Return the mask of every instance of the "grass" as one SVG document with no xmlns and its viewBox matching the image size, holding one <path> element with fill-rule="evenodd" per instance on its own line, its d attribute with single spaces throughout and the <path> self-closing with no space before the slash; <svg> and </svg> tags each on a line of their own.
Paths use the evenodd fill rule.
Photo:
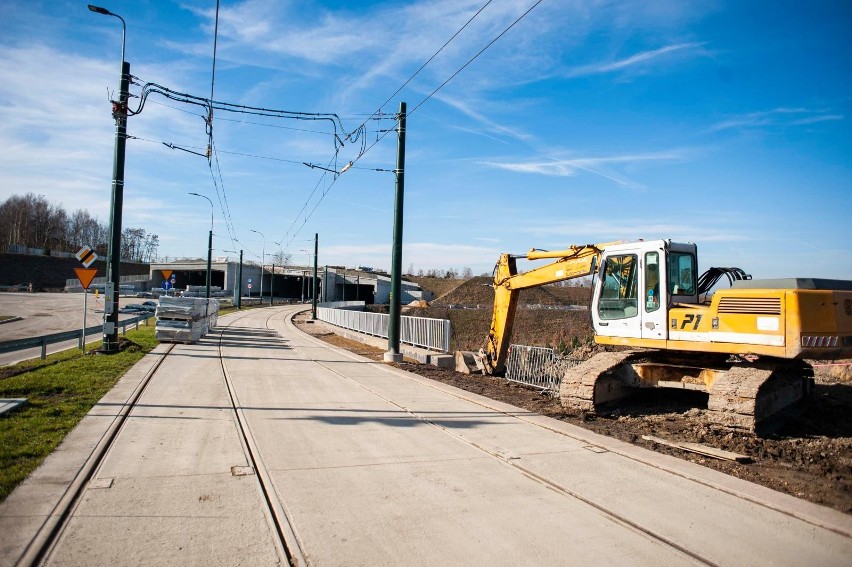
<svg viewBox="0 0 852 567">
<path fill-rule="evenodd" d="M 15 487 L 37 468 L 99 400 L 114 386 L 121 376 L 157 344 L 153 325 L 126 333 L 126 339 L 135 344 L 114 355 L 83 354 L 74 349 L 48 356 L 45 361 L 27 361 L 6 370 L 24 371 L 0 380 L 0 398 L 29 398 L 29 404 L 0 418 L 0 501 L 4 500 Z M 98 342 L 87 346 L 90 352 L 101 346 Z"/>
</svg>

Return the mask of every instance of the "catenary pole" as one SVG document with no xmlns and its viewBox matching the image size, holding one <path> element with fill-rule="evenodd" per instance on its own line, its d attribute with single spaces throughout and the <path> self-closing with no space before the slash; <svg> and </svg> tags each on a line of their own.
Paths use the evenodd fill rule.
<svg viewBox="0 0 852 567">
<path fill-rule="evenodd" d="M 392 257 L 390 305 L 389 310 L 388 349 L 383 358 L 387 362 L 401 362 L 400 343 L 401 287 L 401 279 L 404 191 L 405 135 L 406 131 L 406 102 L 401 102 L 399 108 L 397 166 L 395 171 L 396 179 Z"/>
<path fill-rule="evenodd" d="M 315 233 L 314 261 L 313 270 L 313 279 L 312 286 L 313 290 L 312 297 L 312 320 L 316 320 L 317 308 L 318 282 L 318 233 Z"/>
</svg>

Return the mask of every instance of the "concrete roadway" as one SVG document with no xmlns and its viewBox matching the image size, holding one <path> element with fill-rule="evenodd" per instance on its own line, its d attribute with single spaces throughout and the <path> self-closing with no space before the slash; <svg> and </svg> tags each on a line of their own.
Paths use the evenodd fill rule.
<svg viewBox="0 0 852 567">
<path fill-rule="evenodd" d="M 223 362 L 240 412 L 235 417 L 219 357 L 218 342 L 212 335 L 195 345 L 178 345 L 165 360 L 84 492 L 47 563 L 58 565 L 286 565 L 254 474 L 238 429 L 241 418 L 250 432 L 248 445 L 258 450 L 257 474 L 271 482 L 273 508 L 290 520 L 284 535 L 302 564 L 315 565 L 804 565 L 849 565 L 852 554 L 852 521 L 849 516 L 674 458 L 661 455 L 355 356 L 299 332 L 288 320 L 297 307 L 252 310 L 221 318 Z M 162 354 L 160 346 L 125 377 L 42 466 L 0 506 L 0 564 L 13 564 L 63 492 L 70 471 L 77 471 L 142 376 Z M 281 335 L 267 336 L 267 326 Z"/>
</svg>

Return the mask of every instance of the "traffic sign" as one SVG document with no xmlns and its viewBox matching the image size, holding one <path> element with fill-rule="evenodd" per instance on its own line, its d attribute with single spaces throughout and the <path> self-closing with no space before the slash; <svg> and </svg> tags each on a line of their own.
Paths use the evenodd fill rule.
<svg viewBox="0 0 852 567">
<path fill-rule="evenodd" d="M 172 275 L 173 271 L 174 270 L 161 270 L 161 274 L 162 273 L 164 278 L 166 279 L 170 279 Z"/>
<path fill-rule="evenodd" d="M 163 289 L 168 290 L 171 288 L 171 285 L 169 281 L 168 280 L 164 280 L 162 284 Z"/>
<path fill-rule="evenodd" d="M 89 268 L 73 268 L 84 290 L 88 290 L 97 272 L 97 269 Z"/>
<path fill-rule="evenodd" d="M 248 278 L 247 281 L 250 285 L 252 283 L 252 279 L 250 278 Z"/>
<path fill-rule="evenodd" d="M 75 255 L 78 260 L 87 268 L 98 259 L 97 254 L 91 250 L 91 248 L 87 246 L 83 246 Z"/>
<path fill-rule="evenodd" d="M 250 282 L 247 287 L 248 287 L 249 291 L 250 290 L 252 289 L 252 285 Z"/>
</svg>

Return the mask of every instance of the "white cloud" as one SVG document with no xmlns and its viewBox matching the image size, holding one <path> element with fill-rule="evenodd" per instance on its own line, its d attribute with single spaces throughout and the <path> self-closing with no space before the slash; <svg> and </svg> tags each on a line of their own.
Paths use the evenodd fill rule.
<svg viewBox="0 0 852 567">
<path fill-rule="evenodd" d="M 701 48 L 707 43 L 689 42 L 669 45 L 653 50 L 643 51 L 622 59 L 584 65 L 569 69 L 562 74 L 568 78 L 573 78 L 599 74 L 603 74 L 621 71 L 641 66 L 647 66 L 653 62 L 659 63 L 661 59 L 670 61 L 671 57 L 665 57 L 675 54 L 683 56 L 685 51 L 701 54 Z"/>
<path fill-rule="evenodd" d="M 715 123 L 708 128 L 708 132 L 714 132 L 735 129 L 752 129 L 766 127 L 780 127 L 805 125 L 828 121 L 838 121 L 846 119 L 844 115 L 831 113 L 826 109 L 815 109 L 788 107 L 780 107 L 771 110 L 754 112 L 731 117 L 725 120 Z"/>
<path fill-rule="evenodd" d="M 643 185 L 618 172 L 612 171 L 612 166 L 624 166 L 648 162 L 677 161 L 684 159 L 684 151 L 670 151 L 666 152 L 629 154 L 622 155 L 580 158 L 514 162 L 485 161 L 479 162 L 487 166 L 516 172 L 561 177 L 574 177 L 580 172 L 585 172 L 606 178 L 621 186 L 628 188 L 642 188 Z"/>
</svg>

